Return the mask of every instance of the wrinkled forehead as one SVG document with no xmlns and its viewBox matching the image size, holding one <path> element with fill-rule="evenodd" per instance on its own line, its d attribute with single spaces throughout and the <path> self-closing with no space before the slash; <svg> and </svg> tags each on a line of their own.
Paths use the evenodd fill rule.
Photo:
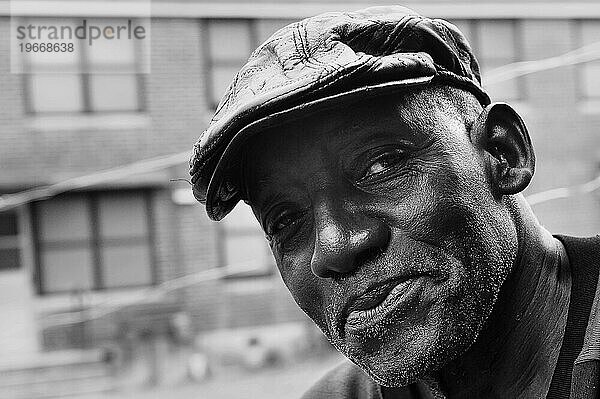
<svg viewBox="0 0 600 399">
<path fill-rule="evenodd" d="M 400 129 L 402 134 L 416 134 L 422 115 L 397 99 L 390 98 L 350 104 L 341 104 L 337 107 L 331 109 L 314 111 L 297 119 L 285 121 L 265 129 L 255 136 L 247 146 L 247 150 L 251 151 L 257 148 L 262 148 L 266 145 L 280 144 L 285 147 L 311 147 L 316 140 L 326 137 L 329 142 L 351 143 L 356 140 L 362 140 L 383 130 Z"/>
<path fill-rule="evenodd" d="M 426 141 L 437 140 L 445 141 L 458 130 L 464 131 L 464 126 L 455 109 L 423 92 L 409 96 L 389 96 L 347 105 L 341 104 L 336 108 L 318 111 L 292 121 L 285 121 L 262 131 L 247 142 L 242 152 L 242 181 L 243 191 L 248 195 L 268 182 L 285 180 L 285 176 L 293 169 L 296 174 L 310 171 L 314 162 L 325 157 L 337 162 L 342 162 L 356 153 L 386 142 L 404 143 L 417 145 Z"/>
<path fill-rule="evenodd" d="M 315 137 L 327 136 L 331 140 L 351 141 L 375 134 L 381 130 L 396 129 L 398 133 L 415 136 L 431 133 L 435 130 L 443 131 L 450 119 L 458 119 L 456 109 L 433 94 L 426 91 L 420 91 L 403 95 L 392 95 L 373 98 L 366 101 L 353 103 L 340 103 L 335 107 L 322 110 L 316 110 L 299 118 L 288 121 L 284 120 L 276 125 L 263 130 L 252 138 L 245 146 L 246 153 L 255 149 L 265 149 L 264 145 L 271 145 L 275 143 L 294 145 L 310 146 Z"/>
</svg>

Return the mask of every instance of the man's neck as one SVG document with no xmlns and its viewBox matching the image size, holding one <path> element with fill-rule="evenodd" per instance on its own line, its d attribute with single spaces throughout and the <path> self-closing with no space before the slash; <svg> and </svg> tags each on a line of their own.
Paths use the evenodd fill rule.
<svg viewBox="0 0 600 399">
<path fill-rule="evenodd" d="M 518 198 L 515 207 L 515 224 L 517 228 L 519 243 L 519 251 L 514 269 L 504 284 L 493 311 L 478 339 L 464 355 L 444 367 L 436 378 L 442 391 L 449 398 L 544 398 L 547 394 L 559 354 L 566 325 L 571 286 L 571 278 L 566 252 L 562 244 L 541 226 L 524 200 Z"/>
</svg>

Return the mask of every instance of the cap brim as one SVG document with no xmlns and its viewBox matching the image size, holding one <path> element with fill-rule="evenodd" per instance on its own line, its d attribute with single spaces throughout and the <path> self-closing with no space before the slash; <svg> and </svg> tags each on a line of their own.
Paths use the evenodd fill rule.
<svg viewBox="0 0 600 399">
<path fill-rule="evenodd" d="M 220 157 L 208 186 L 206 197 L 206 211 L 211 220 L 220 220 L 230 212 L 242 198 L 239 189 L 239 185 L 236 181 L 238 172 L 235 170 L 240 166 L 231 160 L 240 160 L 236 156 L 245 142 L 255 134 L 268 128 L 304 118 L 314 112 L 330 109 L 356 102 L 369 98 L 398 92 L 411 87 L 424 85 L 430 83 L 435 75 L 431 75 L 365 86 L 313 100 L 269 115 L 247 125 L 235 134 Z"/>
</svg>

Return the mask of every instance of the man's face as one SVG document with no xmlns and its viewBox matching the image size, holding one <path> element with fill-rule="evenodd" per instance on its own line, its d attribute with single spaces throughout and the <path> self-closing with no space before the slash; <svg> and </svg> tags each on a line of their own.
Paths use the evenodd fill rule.
<svg viewBox="0 0 600 399">
<path fill-rule="evenodd" d="M 428 99 L 426 91 L 415 96 L 425 96 L 418 106 L 388 97 L 318 113 L 260 133 L 246 151 L 244 170 L 249 202 L 268 237 L 281 275 L 296 302 L 320 328 L 336 348 L 360 366 L 382 385 L 391 386 L 405 385 L 462 353 L 473 343 L 492 309 L 501 285 L 509 272 L 516 256 L 516 234 L 507 212 L 499 198 L 494 198 L 483 152 L 473 146 L 464 123 L 456 111 Z"/>
</svg>

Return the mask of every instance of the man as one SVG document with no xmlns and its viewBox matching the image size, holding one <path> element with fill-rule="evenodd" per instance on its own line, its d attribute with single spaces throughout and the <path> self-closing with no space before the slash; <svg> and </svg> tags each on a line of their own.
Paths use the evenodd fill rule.
<svg viewBox="0 0 600 399">
<path fill-rule="evenodd" d="M 215 221 L 225 216 L 240 199 L 248 203 L 264 230 L 283 279 L 298 305 L 312 318 L 334 346 L 358 366 L 344 365 L 327 375 L 304 396 L 314 398 L 596 398 L 598 393 L 598 327 L 595 298 L 600 258 L 600 238 L 584 239 L 551 236 L 538 222 L 521 194 L 532 178 L 536 158 L 524 122 L 508 104 L 492 103 L 480 84 L 478 64 L 466 40 L 454 26 L 442 20 L 430 20 L 402 7 L 376 7 L 352 13 L 325 14 L 285 27 L 256 50 L 234 80 L 195 149 L 191 165 L 193 191 Z"/>
</svg>

